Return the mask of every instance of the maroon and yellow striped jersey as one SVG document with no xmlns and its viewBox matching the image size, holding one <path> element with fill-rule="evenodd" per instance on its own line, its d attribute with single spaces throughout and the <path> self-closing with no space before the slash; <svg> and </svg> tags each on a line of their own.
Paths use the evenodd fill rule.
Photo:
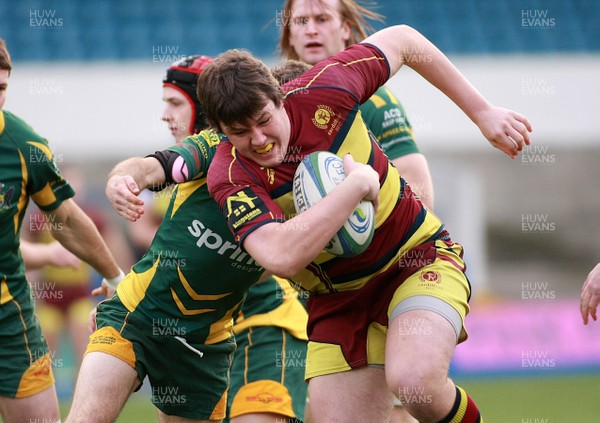
<svg viewBox="0 0 600 423">
<path fill-rule="evenodd" d="M 293 283 L 311 292 L 322 293 L 358 289 L 374 277 L 398 263 L 399 258 L 408 250 L 435 237 L 443 231 L 443 223 L 417 200 L 365 126 L 359 108 L 389 77 L 389 65 L 383 53 L 374 46 L 367 44 L 356 44 L 318 64 L 299 78 L 283 86 L 286 92 L 284 107 L 292 124 L 288 149 L 283 162 L 275 168 L 264 168 L 239 154 L 230 142 L 221 142 L 209 170 L 208 179 L 209 190 L 221 208 L 236 239 L 243 244 L 245 237 L 260 226 L 272 222 L 281 222 L 294 216 L 292 181 L 297 166 L 304 157 L 312 152 L 325 150 L 342 156 L 350 152 L 356 161 L 371 165 L 378 172 L 381 187 L 379 208 L 376 217 L 376 229 L 372 242 L 365 252 L 356 257 L 342 259 L 323 251 L 310 265 L 290 279 Z"/>
</svg>

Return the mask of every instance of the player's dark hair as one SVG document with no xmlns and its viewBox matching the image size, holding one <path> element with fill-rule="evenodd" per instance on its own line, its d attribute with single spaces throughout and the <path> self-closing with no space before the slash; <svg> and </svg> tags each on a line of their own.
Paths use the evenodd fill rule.
<svg viewBox="0 0 600 423">
<path fill-rule="evenodd" d="M 350 27 L 350 36 L 346 43 L 346 47 L 350 45 L 358 43 L 365 39 L 374 29 L 369 20 L 383 21 L 384 16 L 367 8 L 375 3 L 366 3 L 353 0 L 338 0 L 339 8 L 338 12 L 340 13 L 342 22 L 348 22 Z M 294 17 L 292 14 L 292 9 L 294 0 L 285 0 L 283 8 L 279 15 L 282 17 L 281 32 L 279 46 L 280 53 L 285 57 L 289 59 L 299 60 L 299 56 L 289 42 L 290 34 L 290 26 Z M 323 0 L 310 0 L 321 2 L 325 7 Z"/>
<path fill-rule="evenodd" d="M 12 65 L 10 55 L 9 53 L 5 42 L 4 39 L 0 38 L 0 69 L 3 70 L 8 70 L 9 74 L 12 69 Z"/>
<path fill-rule="evenodd" d="M 251 119 L 258 115 L 264 108 L 270 99 L 276 107 L 280 107 L 283 97 L 280 87 L 267 66 L 246 50 L 233 49 L 223 53 L 205 68 L 198 78 L 197 89 L 198 98 L 207 116 L 209 122 L 213 128 L 222 131 L 221 124 L 232 126 L 236 124 L 248 125 Z"/>
</svg>

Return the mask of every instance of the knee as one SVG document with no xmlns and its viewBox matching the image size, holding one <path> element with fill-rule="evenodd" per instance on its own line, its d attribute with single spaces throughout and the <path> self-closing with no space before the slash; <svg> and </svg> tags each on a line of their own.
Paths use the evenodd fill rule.
<svg viewBox="0 0 600 423">
<path fill-rule="evenodd" d="M 417 364 L 408 366 L 405 365 L 386 367 L 386 381 L 390 390 L 405 404 L 412 402 L 418 402 L 420 403 L 432 400 L 444 386 L 447 379 L 447 369 L 438 363 L 430 362 L 421 362 Z"/>
</svg>

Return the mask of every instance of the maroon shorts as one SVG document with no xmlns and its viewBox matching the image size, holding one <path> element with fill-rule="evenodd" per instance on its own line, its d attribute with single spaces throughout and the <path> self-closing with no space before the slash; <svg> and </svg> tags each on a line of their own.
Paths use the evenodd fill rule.
<svg viewBox="0 0 600 423">
<path fill-rule="evenodd" d="M 436 240 L 422 245 L 408 252 L 392 267 L 378 275 L 361 288 L 356 290 L 311 296 L 307 305 L 309 317 L 307 332 L 309 340 L 306 378 L 353 369 L 369 365 L 384 365 L 385 342 L 389 320 L 400 312 L 414 309 L 426 309 L 435 311 L 447 318 L 457 332 L 457 341 L 466 339 L 463 323 L 468 310 L 468 301 L 470 294 L 470 286 L 464 274 L 465 267 L 462 258 L 462 246 L 450 241 Z"/>
</svg>

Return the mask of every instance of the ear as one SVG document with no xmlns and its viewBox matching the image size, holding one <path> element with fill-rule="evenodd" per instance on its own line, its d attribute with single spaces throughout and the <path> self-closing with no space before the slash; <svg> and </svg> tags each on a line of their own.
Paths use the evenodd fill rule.
<svg viewBox="0 0 600 423">
<path fill-rule="evenodd" d="M 346 46 L 347 46 L 351 36 L 351 26 L 348 20 L 345 20 L 342 24 L 342 29 L 341 27 L 342 33 L 342 38 L 344 41 Z"/>
</svg>

